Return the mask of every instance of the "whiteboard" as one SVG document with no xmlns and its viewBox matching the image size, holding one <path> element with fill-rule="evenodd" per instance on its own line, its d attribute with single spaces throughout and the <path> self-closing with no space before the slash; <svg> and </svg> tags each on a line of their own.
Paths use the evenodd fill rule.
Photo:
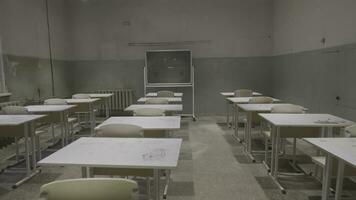
<svg viewBox="0 0 356 200">
<path fill-rule="evenodd" d="M 153 51 L 146 51 L 146 64 L 147 82 L 148 84 L 181 83 L 192 83 L 191 76 L 192 58 L 192 54 L 190 50 L 155 50 Z"/>
</svg>

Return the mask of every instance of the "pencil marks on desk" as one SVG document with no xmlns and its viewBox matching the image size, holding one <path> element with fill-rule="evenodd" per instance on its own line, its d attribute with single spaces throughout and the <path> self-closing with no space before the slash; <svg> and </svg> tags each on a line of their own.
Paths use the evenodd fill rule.
<svg viewBox="0 0 356 200">
<path fill-rule="evenodd" d="M 143 160 L 146 161 L 155 161 L 164 159 L 166 156 L 166 149 L 158 148 L 159 149 L 154 149 L 149 152 L 142 155 Z"/>
</svg>

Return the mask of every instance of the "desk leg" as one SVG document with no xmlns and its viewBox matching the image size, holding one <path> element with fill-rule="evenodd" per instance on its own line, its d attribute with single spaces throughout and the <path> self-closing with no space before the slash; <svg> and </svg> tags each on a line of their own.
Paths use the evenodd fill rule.
<svg viewBox="0 0 356 200">
<path fill-rule="evenodd" d="M 272 178 L 277 186 L 284 195 L 286 192 L 286 191 L 283 186 L 279 183 L 278 179 L 279 173 L 279 158 L 280 134 L 280 127 L 275 127 L 274 142 L 274 168 L 272 169 L 273 173 Z"/>
<path fill-rule="evenodd" d="M 87 178 L 87 167 L 81 167 L 82 178 Z"/>
<path fill-rule="evenodd" d="M 159 200 L 160 198 L 160 176 L 159 172 L 161 172 L 157 169 L 154 169 L 154 198 L 155 200 Z"/>
<path fill-rule="evenodd" d="M 275 151 L 274 166 L 274 176 L 277 180 L 278 177 L 279 157 L 279 147 L 280 143 L 279 145 L 280 137 L 280 128 L 278 127 L 276 127 L 275 140 L 275 148 L 274 153 Z"/>
<path fill-rule="evenodd" d="M 33 171 L 36 170 L 37 164 L 36 155 L 36 151 L 35 136 L 36 138 L 35 131 L 35 126 L 34 122 L 30 122 L 30 131 L 31 143 L 32 159 L 32 165 Z"/>
<path fill-rule="evenodd" d="M 11 187 L 16 188 L 20 185 L 24 183 L 28 180 L 30 179 L 38 173 L 40 172 L 36 170 L 36 156 L 35 149 L 36 151 L 35 145 L 35 141 L 34 122 L 29 122 L 31 123 L 25 123 L 24 126 L 25 153 L 26 169 L 26 177 L 22 179 L 16 183 Z M 29 137 L 31 137 L 32 160 L 32 165 L 33 169 L 31 169 L 30 150 L 29 141 Z"/>
<path fill-rule="evenodd" d="M 231 127 L 234 129 L 235 128 L 236 120 L 235 116 L 236 114 L 235 104 L 232 104 L 232 118 Z"/>
<path fill-rule="evenodd" d="M 229 103 L 226 99 L 226 123 L 229 128 Z"/>
<path fill-rule="evenodd" d="M 343 182 L 344 176 L 344 161 L 340 160 L 338 162 L 338 169 L 337 176 L 336 187 L 335 200 L 340 200 L 342 195 Z"/>
<path fill-rule="evenodd" d="M 109 104 L 109 98 L 106 98 L 105 103 L 106 117 L 107 118 L 111 117 L 110 116 L 109 109 L 110 102 Z"/>
<path fill-rule="evenodd" d="M 333 137 L 333 127 L 327 127 L 327 128 L 326 132 L 327 130 L 326 137 Z"/>
<path fill-rule="evenodd" d="M 252 146 L 251 142 L 252 142 L 251 136 L 252 120 L 252 114 L 251 112 L 247 112 L 247 128 L 245 129 L 246 131 L 246 139 L 247 151 L 250 155 L 252 152 Z"/>
<path fill-rule="evenodd" d="M 65 131 L 65 127 L 64 116 L 63 112 L 60 113 L 61 125 L 61 139 L 62 147 L 66 146 L 65 145 L 65 134 L 66 136 Z"/>
<path fill-rule="evenodd" d="M 343 137 L 349 137 L 346 135 L 345 128 L 346 127 L 342 127 L 340 131 L 340 136 Z"/>
<path fill-rule="evenodd" d="M 26 174 L 28 177 L 31 173 L 30 155 L 29 148 L 28 137 L 29 139 L 29 131 L 30 127 L 29 123 L 26 123 L 24 126 L 24 136 L 25 150 L 25 154 L 26 170 Z"/>
<path fill-rule="evenodd" d="M 274 165 L 275 155 L 276 157 L 275 152 L 276 146 L 275 137 L 276 133 L 275 135 L 276 130 L 275 132 L 276 129 L 275 126 L 272 126 L 271 133 L 271 140 L 272 146 L 271 157 L 271 161 L 270 168 L 271 172 L 270 172 L 273 177 L 274 173 Z"/>
<path fill-rule="evenodd" d="M 234 124 L 237 124 L 233 126 L 237 127 L 234 129 L 234 134 L 238 142 L 242 142 L 242 141 L 239 137 L 239 136 L 238 121 L 237 123 L 235 119 Z M 233 103 L 233 111 L 237 117 L 238 119 L 238 114 L 239 116 L 238 112 L 238 111 L 239 110 L 235 109 L 235 105 Z"/>
<path fill-rule="evenodd" d="M 332 158 L 330 154 L 327 154 L 326 157 L 326 165 L 324 170 L 322 188 L 322 200 L 327 200 L 329 196 L 330 181 L 332 169 Z"/>
<path fill-rule="evenodd" d="M 91 103 L 89 104 L 90 114 L 90 124 L 91 132 L 91 136 L 94 136 L 95 118 L 94 107 L 93 103 Z"/>
<path fill-rule="evenodd" d="M 237 104 L 232 105 L 234 106 L 235 112 L 234 110 L 235 118 L 235 122 L 234 127 L 237 131 L 238 129 L 239 123 L 238 119 L 239 111 L 237 105 Z"/>
<path fill-rule="evenodd" d="M 50 127 L 52 135 L 52 145 L 54 146 L 56 143 L 56 138 L 55 134 L 54 123 L 50 123 L 52 124 L 50 126 L 52 127 Z"/>
<path fill-rule="evenodd" d="M 253 161 L 251 162 L 256 162 L 256 161 L 253 155 L 252 144 L 252 112 L 247 112 L 247 121 L 245 125 L 246 125 L 245 132 L 245 143 L 247 150 L 247 154 L 250 158 Z"/>
<path fill-rule="evenodd" d="M 65 132 L 65 144 L 68 144 L 69 142 L 70 131 L 69 126 L 68 119 L 68 115 L 67 111 L 64 111 L 63 115 L 64 115 Z"/>
</svg>

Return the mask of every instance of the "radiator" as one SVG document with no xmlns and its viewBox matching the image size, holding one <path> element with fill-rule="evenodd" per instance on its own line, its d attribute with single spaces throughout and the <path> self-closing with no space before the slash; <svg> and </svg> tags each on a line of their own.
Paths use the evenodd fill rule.
<svg viewBox="0 0 356 200">
<path fill-rule="evenodd" d="M 122 111 L 133 103 L 135 98 L 135 94 L 134 90 L 128 89 L 120 89 L 118 90 L 101 90 L 96 92 L 99 93 L 113 93 L 113 95 L 110 100 L 110 110 L 113 111 Z M 100 110 L 104 110 L 105 108 L 103 104 L 100 108 Z"/>
</svg>

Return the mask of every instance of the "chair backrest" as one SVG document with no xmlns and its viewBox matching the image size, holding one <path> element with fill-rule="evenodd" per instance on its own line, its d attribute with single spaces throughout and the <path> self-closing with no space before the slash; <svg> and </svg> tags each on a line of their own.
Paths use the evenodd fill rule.
<svg viewBox="0 0 356 200">
<path fill-rule="evenodd" d="M 250 98 L 249 103 L 255 104 L 264 103 L 273 103 L 273 98 L 269 97 L 265 97 L 264 96 L 260 97 L 254 97 Z"/>
<path fill-rule="evenodd" d="M 99 137 L 108 137 L 127 138 L 136 138 L 143 137 L 143 129 L 139 126 L 128 124 L 109 124 L 101 126 L 97 131 L 96 129 L 96 136 Z"/>
<path fill-rule="evenodd" d="M 240 90 L 235 90 L 234 92 L 234 96 L 237 97 L 251 97 L 253 96 L 253 92 L 252 90 L 244 89 L 238 89 Z"/>
<path fill-rule="evenodd" d="M 52 99 L 48 99 L 44 101 L 44 105 L 67 105 L 67 103 L 65 99 L 53 98 Z"/>
<path fill-rule="evenodd" d="M 138 184 L 134 181 L 126 179 L 118 178 L 88 178 L 84 179 L 73 179 L 56 181 L 43 185 L 40 190 L 40 194 L 43 199 L 48 200 L 130 200 L 134 199 L 135 193 L 138 188 Z"/>
<path fill-rule="evenodd" d="M 281 105 L 276 105 L 272 107 L 271 112 L 272 113 L 285 113 L 289 114 L 287 113 L 293 114 L 304 113 L 304 111 L 303 107 L 297 105 L 289 104 L 285 104 Z"/>
<path fill-rule="evenodd" d="M 90 99 L 90 95 L 88 94 L 75 94 L 71 96 L 73 97 L 71 98 L 76 99 Z"/>
<path fill-rule="evenodd" d="M 174 92 L 170 91 L 158 91 L 157 93 L 157 97 L 174 97 Z"/>
<path fill-rule="evenodd" d="M 356 125 L 353 125 L 345 128 L 345 132 L 351 137 L 356 137 Z"/>
<path fill-rule="evenodd" d="M 4 106 L 2 110 L 5 115 L 24 115 L 29 114 L 28 110 L 25 107 L 21 106 L 6 106 L 5 108 Z"/>
<path fill-rule="evenodd" d="M 138 109 L 134 111 L 134 115 L 137 116 L 148 116 L 146 117 L 153 116 L 165 116 L 165 110 L 156 108 L 141 108 L 143 109 Z M 167 135 L 165 130 L 145 130 L 144 133 L 144 137 L 147 138 L 165 138 Z"/>
<path fill-rule="evenodd" d="M 165 110 L 157 108 L 142 108 L 134 110 L 134 116 L 165 116 Z"/>
<path fill-rule="evenodd" d="M 319 127 L 281 127 L 280 130 L 280 137 L 285 138 L 294 138 L 313 137 L 321 137 L 319 132 L 321 132 Z M 300 114 L 305 113 L 304 108 L 300 106 L 291 104 L 284 104 L 282 105 L 276 105 L 272 107 L 271 112 L 272 113 L 297 114 Z"/>
<path fill-rule="evenodd" d="M 145 103 L 146 104 L 167 104 L 169 103 L 168 99 L 160 98 L 148 98 Z"/>
</svg>

